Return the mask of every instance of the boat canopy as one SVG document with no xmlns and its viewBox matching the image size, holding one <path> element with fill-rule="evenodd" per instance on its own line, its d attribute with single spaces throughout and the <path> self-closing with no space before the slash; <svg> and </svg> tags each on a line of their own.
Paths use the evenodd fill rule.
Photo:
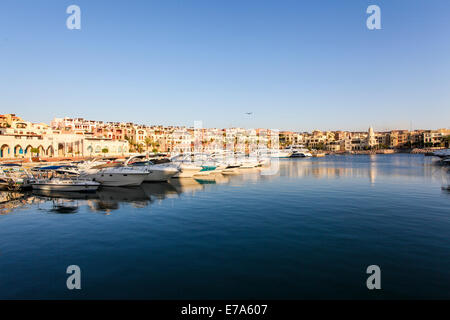
<svg viewBox="0 0 450 320">
<path fill-rule="evenodd" d="M 21 164 L 9 163 L 2 163 L 4 164 L 0 164 L 0 166 L 5 167 L 19 167 L 23 166 Z"/>
<path fill-rule="evenodd" d="M 60 165 L 58 166 L 54 165 L 56 166 L 51 166 L 39 167 L 32 169 L 35 171 L 40 171 L 55 170 L 64 169 L 77 168 L 76 166 L 66 165 Z"/>
</svg>

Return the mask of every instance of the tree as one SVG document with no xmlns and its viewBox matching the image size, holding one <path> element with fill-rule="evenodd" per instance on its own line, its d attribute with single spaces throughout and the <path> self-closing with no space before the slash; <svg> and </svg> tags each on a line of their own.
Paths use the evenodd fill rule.
<svg viewBox="0 0 450 320">
<path fill-rule="evenodd" d="M 109 149 L 108 151 L 108 148 L 103 148 L 102 151 L 102 153 L 106 153 L 104 154 L 108 153 Z"/>
<path fill-rule="evenodd" d="M 152 143 L 152 139 L 151 138 L 147 136 L 146 138 L 145 136 L 144 142 L 146 146 L 148 152 L 149 147 Z"/>
<path fill-rule="evenodd" d="M 442 144 L 443 147 L 449 148 L 450 146 L 450 135 L 448 136 L 443 137 Z"/>
<path fill-rule="evenodd" d="M 32 154 L 36 154 L 39 155 L 39 149 L 37 148 L 31 148 L 31 150 L 30 150 Z"/>
<path fill-rule="evenodd" d="M 316 146 L 315 148 L 318 150 L 324 150 L 325 146 L 323 142 L 319 142 Z"/>
</svg>

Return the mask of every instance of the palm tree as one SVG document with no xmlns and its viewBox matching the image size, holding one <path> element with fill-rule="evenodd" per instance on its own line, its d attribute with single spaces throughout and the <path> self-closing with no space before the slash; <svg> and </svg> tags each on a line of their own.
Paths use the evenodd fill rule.
<svg viewBox="0 0 450 320">
<path fill-rule="evenodd" d="M 151 138 L 147 136 L 146 138 L 145 136 L 144 142 L 146 146 L 147 150 L 148 153 L 149 146 L 152 144 L 152 140 Z"/>
<path fill-rule="evenodd" d="M 30 149 L 32 156 L 34 154 L 39 156 L 39 148 L 31 148 L 31 151 Z"/>
</svg>

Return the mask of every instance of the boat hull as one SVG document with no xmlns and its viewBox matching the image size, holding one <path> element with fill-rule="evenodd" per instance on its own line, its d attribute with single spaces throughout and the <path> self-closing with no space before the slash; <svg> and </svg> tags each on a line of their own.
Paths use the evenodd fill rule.
<svg viewBox="0 0 450 320">
<path fill-rule="evenodd" d="M 181 167 L 181 172 L 180 172 L 173 176 L 173 178 L 191 178 L 202 169 L 201 167 L 197 168 L 185 168 Z"/>
<path fill-rule="evenodd" d="M 121 174 L 123 173 L 104 173 L 106 174 L 101 174 L 89 175 L 93 180 L 99 182 L 103 186 L 119 187 L 124 186 L 137 186 L 141 185 L 148 175 L 148 173 L 131 174 L 129 173 Z"/>
<path fill-rule="evenodd" d="M 287 158 L 291 157 L 292 153 L 292 152 L 279 151 L 275 151 L 271 156 L 271 157 L 276 158 Z"/>
<path fill-rule="evenodd" d="M 144 181 L 149 182 L 163 182 L 167 181 L 179 172 L 180 171 L 172 169 L 158 170 L 150 169 L 150 173 L 145 177 Z"/>
<path fill-rule="evenodd" d="M 85 184 L 87 185 L 69 185 L 47 184 L 33 184 L 32 187 L 33 190 L 53 191 L 66 192 L 95 192 L 99 187 L 99 185 Z"/>
<path fill-rule="evenodd" d="M 299 153 L 294 153 L 289 157 L 293 158 L 297 158 L 312 157 L 312 154 L 308 153 L 298 152 Z"/>
</svg>

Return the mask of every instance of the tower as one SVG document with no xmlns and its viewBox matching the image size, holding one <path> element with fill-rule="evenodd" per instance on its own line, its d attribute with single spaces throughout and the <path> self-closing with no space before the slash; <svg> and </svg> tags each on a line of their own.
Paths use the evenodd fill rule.
<svg viewBox="0 0 450 320">
<path fill-rule="evenodd" d="M 368 132 L 367 144 L 370 148 L 375 146 L 376 144 L 377 146 L 377 142 L 374 131 L 372 127 L 373 126 L 370 126 Z"/>
</svg>

